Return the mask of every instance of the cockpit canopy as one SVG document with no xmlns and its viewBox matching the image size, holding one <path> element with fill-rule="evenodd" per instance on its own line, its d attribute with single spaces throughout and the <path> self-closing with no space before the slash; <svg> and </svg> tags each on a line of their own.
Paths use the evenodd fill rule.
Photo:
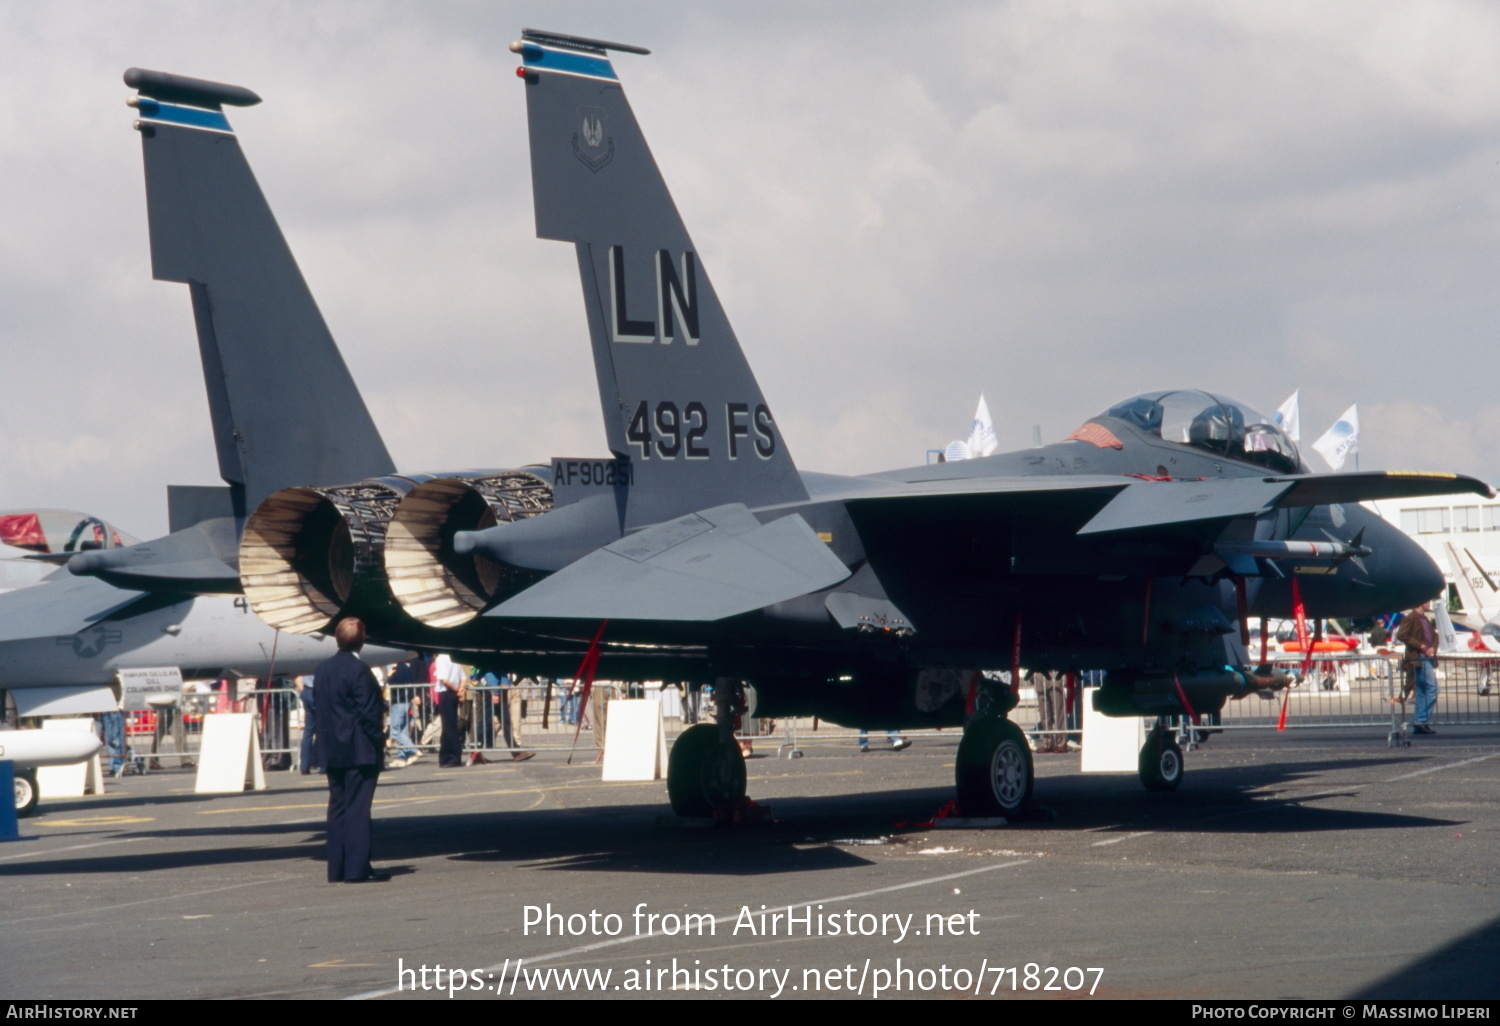
<svg viewBox="0 0 1500 1026">
<path fill-rule="evenodd" d="M 1273 419 L 1232 398 L 1194 390 L 1174 390 L 1143 394 L 1116 404 L 1104 412 L 1103 416 L 1117 418 L 1165 441 L 1189 445 L 1219 455 L 1260 465 L 1279 473 L 1294 473 L 1300 469 L 1300 457 L 1295 446 Z"/>
<path fill-rule="evenodd" d="M 67 553 L 97 549 L 115 548 L 137 543 L 136 539 L 98 518 L 78 511 L 50 509 L 0 511 L 0 545 L 37 553 Z"/>
</svg>

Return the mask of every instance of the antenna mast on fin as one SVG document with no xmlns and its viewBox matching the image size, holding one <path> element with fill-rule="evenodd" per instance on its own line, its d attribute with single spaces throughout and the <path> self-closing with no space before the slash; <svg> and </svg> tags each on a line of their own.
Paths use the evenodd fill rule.
<svg viewBox="0 0 1500 1026">
<path fill-rule="evenodd" d="M 586 49 L 601 53 L 607 50 L 643 55 L 650 55 L 649 49 L 627 44 L 623 44 L 553 32 L 526 28 L 522 30 L 523 40 L 531 42 L 571 49 Z M 512 52 L 520 52 L 519 48 L 524 43 L 518 43 L 511 46 Z"/>
</svg>

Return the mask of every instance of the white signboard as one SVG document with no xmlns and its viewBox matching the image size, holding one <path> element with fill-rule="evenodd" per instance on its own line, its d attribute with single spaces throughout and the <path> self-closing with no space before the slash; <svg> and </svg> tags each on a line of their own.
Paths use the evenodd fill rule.
<svg viewBox="0 0 1500 1026">
<path fill-rule="evenodd" d="M 164 704 L 163 698 L 168 695 L 173 702 L 182 694 L 183 683 L 180 667 L 153 668 L 122 669 L 117 671 L 117 676 L 122 692 L 123 710 L 128 711 L 141 711 Z M 151 701 L 152 696 L 160 696 L 156 702 Z"/>
<path fill-rule="evenodd" d="M 606 736 L 602 777 L 603 781 L 649 781 L 661 778 L 667 761 L 661 702 L 649 699 L 610 700 L 606 720 Z"/>
<path fill-rule="evenodd" d="M 1109 717 L 1095 711 L 1093 701 L 1095 688 L 1085 688 L 1081 695 L 1083 747 L 1081 772 L 1137 772 L 1139 756 L 1145 740 L 1144 717 Z"/>
<path fill-rule="evenodd" d="M 256 727 L 256 715 L 249 713 L 221 713 L 204 716 L 195 793 L 233 793 L 250 789 L 259 791 L 266 788 Z"/>
</svg>

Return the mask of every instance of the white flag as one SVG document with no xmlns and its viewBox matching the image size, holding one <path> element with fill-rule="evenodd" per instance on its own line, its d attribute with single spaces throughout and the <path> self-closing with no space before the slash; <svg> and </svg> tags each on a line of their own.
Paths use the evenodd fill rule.
<svg viewBox="0 0 1500 1026">
<path fill-rule="evenodd" d="M 1271 419 L 1294 443 L 1300 442 L 1299 388 L 1278 409 Z"/>
<path fill-rule="evenodd" d="M 1332 469 L 1336 471 L 1340 469 L 1349 455 L 1358 451 L 1359 427 L 1357 413 L 1357 405 L 1352 405 L 1312 446 L 1322 456 Z"/>
<path fill-rule="evenodd" d="M 982 457 L 990 455 L 996 451 L 998 444 L 995 431 L 984 396 L 981 393 L 967 444 L 970 456 L 975 457 Z"/>
</svg>

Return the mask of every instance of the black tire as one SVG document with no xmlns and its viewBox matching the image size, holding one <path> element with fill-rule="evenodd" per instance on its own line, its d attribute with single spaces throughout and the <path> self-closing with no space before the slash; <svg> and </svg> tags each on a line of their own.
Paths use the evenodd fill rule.
<svg viewBox="0 0 1500 1026">
<path fill-rule="evenodd" d="M 39 796 L 35 769 L 16 769 L 14 773 L 14 797 L 17 816 L 22 819 L 32 814 L 38 806 Z"/>
<path fill-rule="evenodd" d="M 972 721 L 965 730 L 958 751 L 955 769 L 958 804 L 964 815 L 971 817 L 994 816 L 1014 816 L 1025 810 L 1031 801 L 1034 781 L 1032 754 L 1022 730 L 1004 717 L 984 716 Z"/>
<path fill-rule="evenodd" d="M 1162 792 L 1175 790 L 1181 783 L 1184 770 L 1183 754 L 1180 747 L 1171 735 L 1159 730 L 1150 732 L 1139 756 L 1138 770 L 1143 785 L 1148 791 Z"/>
<path fill-rule="evenodd" d="M 698 724 L 688 728 L 676 739 L 670 751 L 668 770 L 668 793 L 673 810 L 679 816 L 691 818 L 710 818 L 718 810 L 732 807 L 742 801 L 746 793 L 746 769 L 738 743 L 721 741 L 717 724 Z"/>
</svg>

